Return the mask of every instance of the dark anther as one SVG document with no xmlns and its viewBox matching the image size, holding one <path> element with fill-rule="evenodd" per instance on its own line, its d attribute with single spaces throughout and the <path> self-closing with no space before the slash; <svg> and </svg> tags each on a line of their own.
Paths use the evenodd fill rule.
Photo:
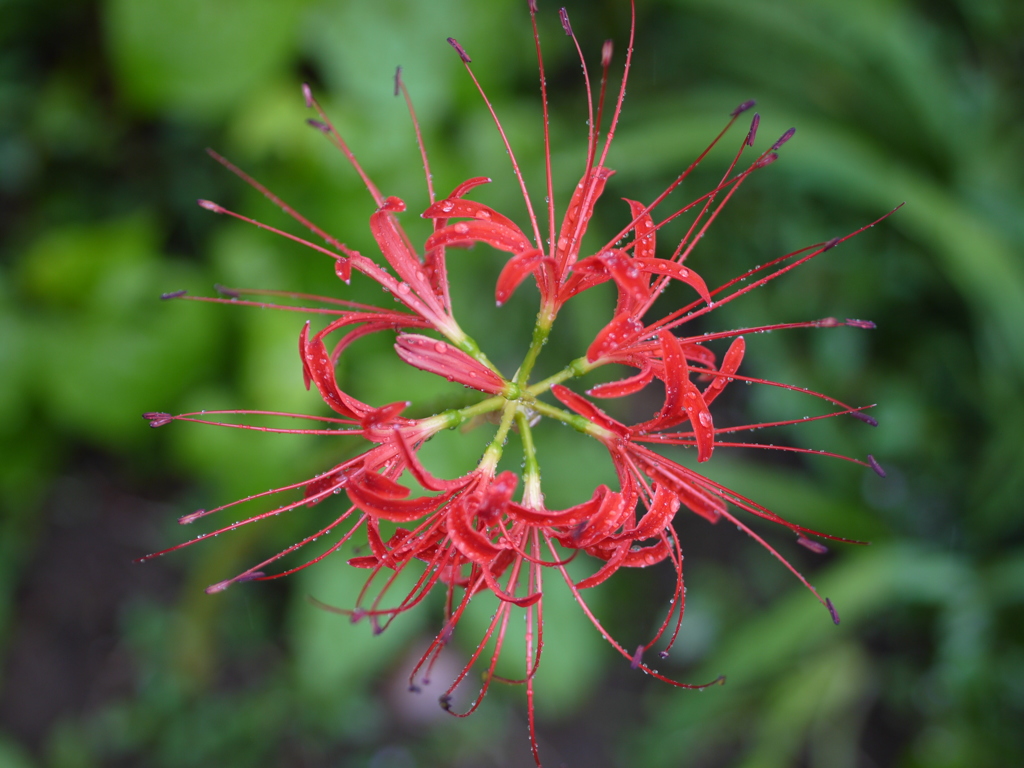
<svg viewBox="0 0 1024 768">
<path fill-rule="evenodd" d="M 867 457 L 869 465 L 874 472 L 881 477 L 884 478 L 886 477 L 886 473 L 881 466 L 873 456 L 869 454 Z"/>
<path fill-rule="evenodd" d="M 790 128 L 774 143 L 771 149 L 773 150 L 777 150 L 792 138 L 795 133 L 796 128 Z"/>
<path fill-rule="evenodd" d="M 850 318 L 846 318 L 846 323 L 848 326 L 865 329 L 875 329 L 876 325 L 873 321 L 867 320 L 862 320 Z"/>
<path fill-rule="evenodd" d="M 464 63 L 471 63 L 471 59 L 464 49 L 457 41 L 454 37 L 448 37 L 447 41 L 456 51 Z"/>
<path fill-rule="evenodd" d="M 824 554 L 828 552 L 828 547 L 820 542 L 808 538 L 798 534 L 797 539 L 797 543 L 811 551 L 820 554 Z"/>
<path fill-rule="evenodd" d="M 167 413 L 161 412 L 148 412 L 141 415 L 150 422 L 149 427 L 156 428 L 162 426 L 173 421 L 173 416 Z"/>
<path fill-rule="evenodd" d="M 878 427 L 878 421 L 873 417 L 861 412 L 854 411 L 849 414 L 873 427 Z"/>
<path fill-rule="evenodd" d="M 642 644 L 637 647 L 632 658 L 631 663 L 631 669 L 637 669 L 641 665 L 642 657 L 645 648 Z"/>
<path fill-rule="evenodd" d="M 840 618 L 837 611 L 829 598 L 825 599 L 826 606 L 828 609 L 835 625 L 840 625 Z"/>
<path fill-rule="evenodd" d="M 754 142 L 759 125 L 760 117 L 756 112 L 753 116 L 750 128 L 746 140 L 746 145 L 753 147 Z"/>
<path fill-rule="evenodd" d="M 573 33 L 566 9 L 564 7 L 559 9 L 559 15 L 562 26 L 567 36 L 572 37 Z"/>
<path fill-rule="evenodd" d="M 732 111 L 730 116 L 735 117 L 755 106 L 756 102 L 755 100 L 749 100 L 744 102 L 739 105 Z"/>
<path fill-rule="evenodd" d="M 161 294 L 161 300 L 166 300 L 178 298 L 185 296 L 187 294 L 187 290 L 182 290 Z"/>
<path fill-rule="evenodd" d="M 307 118 L 307 124 L 324 133 L 329 133 L 331 130 L 330 126 L 322 121 L 311 118 Z"/>
<path fill-rule="evenodd" d="M 240 292 L 238 291 L 219 284 L 215 284 L 214 288 L 216 292 L 222 295 L 234 299 L 242 298 Z"/>
</svg>

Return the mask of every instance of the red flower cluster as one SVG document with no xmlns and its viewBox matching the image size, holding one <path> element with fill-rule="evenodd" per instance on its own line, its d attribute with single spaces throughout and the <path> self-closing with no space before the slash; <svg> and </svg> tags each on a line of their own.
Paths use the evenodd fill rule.
<svg viewBox="0 0 1024 768">
<path fill-rule="evenodd" d="M 354 270 L 377 282 L 402 306 L 387 308 L 324 297 L 304 297 L 324 305 L 308 310 L 333 317 L 323 329 L 312 333 L 308 321 L 300 333 L 299 349 L 306 386 L 314 385 L 335 416 L 311 416 L 323 429 L 296 429 L 230 424 L 240 428 L 359 437 L 371 444 L 363 453 L 313 478 L 181 518 L 182 524 L 255 499 L 294 490 L 300 498 L 188 542 L 196 541 L 345 493 L 350 505 L 336 520 L 273 557 L 207 590 L 216 593 L 236 582 L 274 578 L 299 570 L 335 551 L 362 530 L 370 552 L 348 562 L 385 578 L 382 586 L 347 613 L 380 631 L 437 587 L 447 594 L 444 625 L 410 676 L 410 685 L 435 662 L 474 596 L 490 591 L 500 604 L 476 651 L 441 699 L 447 710 L 452 693 L 491 644 L 482 690 L 464 715 L 476 709 L 492 679 L 512 611 L 525 608 L 528 655 L 525 673 L 534 756 L 533 684 L 542 649 L 544 571 L 557 571 L 601 634 L 636 668 L 680 687 L 699 687 L 670 680 L 644 664 L 643 655 L 671 628 L 670 648 L 683 616 L 682 546 L 671 523 L 682 508 L 715 523 L 723 517 L 765 546 L 838 616 L 792 566 L 733 513 L 736 508 L 789 528 L 806 548 L 823 552 L 825 547 L 805 534 L 836 538 L 808 530 L 650 449 L 652 444 L 695 446 L 699 463 L 710 459 L 716 446 L 769 446 L 727 440 L 734 431 L 796 422 L 716 428 L 710 407 L 731 381 L 745 381 L 805 392 L 833 406 L 823 418 L 846 414 L 874 423 L 861 409 L 800 388 L 740 375 L 746 333 L 782 328 L 871 327 L 870 322 L 835 319 L 738 329 L 692 337 L 676 335 L 683 325 L 785 273 L 858 233 L 791 252 L 712 290 L 685 261 L 727 201 L 751 174 L 773 162 L 792 131 L 741 165 L 744 152 L 754 146 L 759 119 L 757 114 L 719 185 L 656 223 L 652 214 L 753 102 L 739 105 L 718 138 L 651 203 L 628 200 L 630 219 L 606 246 L 580 259 L 582 237 L 612 171 L 605 164 L 623 102 L 633 42 L 631 33 L 623 75 L 607 132 L 600 131 L 613 46 L 605 43 L 597 107 L 591 99 L 586 165 L 557 227 L 547 125 L 547 97 L 533 2 L 529 3 L 540 65 L 547 175 L 546 240 L 507 137 L 495 118 L 529 211 L 529 234 L 493 208 L 468 198 L 486 178 L 471 178 L 438 201 L 427 173 L 430 204 L 421 215 L 434 223 L 420 255 L 398 222 L 404 201 L 380 193 L 306 87 L 306 102 L 320 117 L 309 121 L 343 151 L 377 203 L 369 227 L 387 266 L 340 243 L 220 156 L 215 158 L 327 243 L 325 247 L 278 230 L 272 230 L 332 258 L 337 276 L 347 284 Z M 446 268 L 446 248 L 478 243 L 510 254 L 494 291 L 499 306 L 530 276 L 539 287 L 540 307 L 531 344 L 515 376 L 504 376 L 459 325 L 452 311 Z M 398 331 L 395 350 L 404 363 L 482 392 L 477 404 L 419 419 L 403 417 L 408 401 L 374 407 L 341 390 L 334 369 L 350 344 L 367 334 Z M 582 593 L 625 567 L 644 567 L 668 560 L 676 572 L 675 604 L 651 641 L 631 652 L 612 639 L 588 609 Z M 560 511 L 546 507 L 532 430 L 539 418 L 555 419 L 603 443 L 614 462 L 616 489 L 600 484 L 587 502 Z M 531 382 L 531 372 L 561 308 L 577 294 L 610 280 L 618 291 L 614 313 L 583 355 L 543 381 Z M 499 426 L 475 470 L 454 480 L 434 477 L 417 457 L 419 449 L 432 435 L 490 414 Z M 651 419 L 631 426 L 617 421 L 564 383 L 613 362 L 637 369 L 635 375 L 590 389 L 590 398 L 622 398 L 660 381 L 664 389 L 664 404 Z M 267 575 L 265 567 L 344 524 L 345 532 L 325 552 L 283 573 Z M 697 298 L 667 315 L 650 321 L 646 316 L 670 280 L 692 287 Z M 656 236 L 663 225 L 692 210 L 695 218 L 668 258 L 656 256 Z M 516 472 L 496 472 L 510 429 L 520 433 L 524 453 L 521 494 Z M 202 414 L 145 414 L 153 427 L 176 421 L 224 424 L 209 415 L 257 411 L 206 412 Z M 290 293 L 225 290 L 226 298 L 199 299 L 270 307 L 262 298 Z M 564 567 L 581 550 L 601 563 L 590 576 L 575 581 Z M 407 595 L 389 599 L 397 573 L 417 562 L 419 577 Z M 716 339 L 733 339 L 721 361 L 706 345 Z M 399 480 L 407 471 L 426 493 L 416 496 Z M 199 201 L 205 209 L 257 223 L 208 201 Z M 450 39 L 474 81 L 469 55 Z M 398 75 L 395 90 L 409 98 Z M 562 27 L 573 36 L 564 9 Z M 550 391 L 560 406 L 541 398 Z M 864 464 L 882 472 L 871 457 Z"/>
</svg>

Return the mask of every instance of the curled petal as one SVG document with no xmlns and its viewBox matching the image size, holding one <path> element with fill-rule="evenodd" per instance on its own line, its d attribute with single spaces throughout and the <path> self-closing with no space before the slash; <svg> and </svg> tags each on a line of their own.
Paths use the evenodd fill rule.
<svg viewBox="0 0 1024 768">
<path fill-rule="evenodd" d="M 745 350 L 745 342 L 743 337 L 736 337 L 730 346 L 723 360 L 718 376 L 715 376 L 703 393 L 703 400 L 707 406 L 723 391 L 731 376 L 736 373 L 742 361 Z"/>
<path fill-rule="evenodd" d="M 647 567 L 655 564 L 665 559 L 669 556 L 671 551 L 667 540 L 661 539 L 655 544 L 651 546 L 632 548 L 627 552 L 621 563 L 621 567 Z"/>
<path fill-rule="evenodd" d="M 420 485 L 430 491 L 450 491 L 465 487 L 471 481 L 466 478 L 460 478 L 453 480 L 445 480 L 437 478 L 428 472 L 419 460 L 413 447 L 401 429 L 396 427 L 393 431 L 393 437 L 401 452 L 407 468 Z"/>
<path fill-rule="evenodd" d="M 589 221 L 596 203 L 603 191 L 606 183 L 614 171 L 603 166 L 594 166 L 579 183 L 572 196 L 556 242 L 557 256 L 563 272 L 566 266 L 571 266 L 575 260 L 579 250 L 580 241 Z"/>
<path fill-rule="evenodd" d="M 310 381 L 315 383 L 323 399 L 333 410 L 346 417 L 360 419 L 372 410 L 369 406 L 342 392 L 338 386 L 334 371 L 334 365 L 319 335 L 308 339 L 309 322 L 307 322 L 300 333 L 300 350 L 302 359 L 304 378 L 307 388 Z"/>
<path fill-rule="evenodd" d="M 338 469 L 315 478 L 306 485 L 304 492 L 304 498 L 309 500 L 307 506 L 314 506 L 325 499 L 327 490 L 340 490 L 347 485 L 348 477 L 344 469 Z"/>
<path fill-rule="evenodd" d="M 449 509 L 447 517 L 447 531 L 457 549 L 470 561 L 486 566 L 505 550 L 496 545 L 483 533 L 472 525 L 471 519 L 476 511 L 471 509 L 469 499 L 462 498 Z"/>
<path fill-rule="evenodd" d="M 410 405 L 410 401 L 398 401 L 369 411 L 361 420 L 361 425 L 364 430 L 377 429 L 392 423 L 397 419 L 401 412 Z"/>
<path fill-rule="evenodd" d="M 627 312 L 615 316 L 597 335 L 587 351 L 587 358 L 588 362 L 594 362 L 635 341 L 644 332 L 644 325 L 639 319 Z"/>
<path fill-rule="evenodd" d="M 395 348 L 399 356 L 409 365 L 438 375 L 476 389 L 493 394 L 500 394 L 505 391 L 508 384 L 503 378 L 472 357 L 446 342 L 418 334 L 401 334 L 396 338 Z"/>
<path fill-rule="evenodd" d="M 634 257 L 639 258 L 653 258 L 655 254 L 655 238 L 656 228 L 649 212 L 644 212 L 647 206 L 637 201 L 626 199 L 632 214 L 636 221 L 633 227 L 635 236 Z"/>
<path fill-rule="evenodd" d="M 450 199 L 457 199 L 462 197 L 474 188 L 483 184 L 491 183 L 492 179 L 488 177 L 473 177 L 461 183 L 452 191 L 448 197 Z"/>
<path fill-rule="evenodd" d="M 710 495 L 697 488 L 687 479 L 672 469 L 667 459 L 661 459 L 660 463 L 646 462 L 645 471 L 649 476 L 671 489 L 676 495 L 681 504 L 712 523 L 716 523 L 726 510 L 726 504 L 720 499 Z"/>
<path fill-rule="evenodd" d="M 631 538 L 636 541 L 652 538 L 659 535 L 670 523 L 679 508 L 681 503 L 678 495 L 662 483 L 656 483 L 654 496 L 650 507 L 641 519 L 634 531 L 630 532 Z"/>
<path fill-rule="evenodd" d="M 587 393 L 593 397 L 610 398 L 617 398 L 636 393 L 648 385 L 654 379 L 654 371 L 652 366 L 645 361 L 643 366 L 639 372 L 631 377 L 598 385 L 590 389 Z"/>
<path fill-rule="evenodd" d="M 384 478 L 377 473 L 369 472 L 362 475 L 348 486 L 347 491 L 350 499 L 357 507 L 371 516 L 397 522 L 410 522 L 433 512 L 447 500 L 448 495 L 428 496 L 410 500 L 403 497 L 409 494 L 408 489 Z"/>
<path fill-rule="evenodd" d="M 580 261 L 576 267 L 576 272 L 582 274 L 597 275 L 614 280 L 619 290 L 626 298 L 627 306 L 634 306 L 650 296 L 650 281 L 637 267 L 636 260 L 619 249 L 612 249 Z"/>
<path fill-rule="evenodd" d="M 622 526 L 626 516 L 632 512 L 633 505 L 628 503 L 621 493 L 614 492 L 606 495 L 601 504 L 594 514 L 584 521 L 582 525 L 564 537 L 560 537 L 560 541 L 568 546 L 576 548 L 584 548 L 592 546 L 609 538 L 613 532 Z"/>
<path fill-rule="evenodd" d="M 633 259 L 637 268 L 644 272 L 664 275 L 685 283 L 696 290 L 704 301 L 710 304 L 711 300 L 710 294 L 704 280 L 693 270 L 670 260 L 650 258 Z"/>
<path fill-rule="evenodd" d="M 538 249 L 532 249 L 515 255 L 507 261 L 500 274 L 496 283 L 495 297 L 498 305 L 504 304 L 526 277 L 532 272 L 536 271 L 546 264 L 553 266 L 553 261 Z"/>
<path fill-rule="evenodd" d="M 469 200 L 448 198 L 437 202 L 431 205 L 421 214 L 423 218 L 435 219 L 468 218 L 483 221 L 489 221 L 517 232 L 525 239 L 526 237 L 514 222 L 485 204 Z"/>
<path fill-rule="evenodd" d="M 435 308 L 439 308 L 433 288 L 428 281 L 424 266 L 399 227 L 393 214 L 405 210 L 405 203 L 397 197 L 389 197 L 384 203 L 370 218 L 371 232 L 385 258 L 397 275 L 421 297 Z M 403 290 L 401 285 L 398 290 Z"/>
<path fill-rule="evenodd" d="M 610 493 L 609 487 L 601 483 L 596 489 L 592 497 L 587 501 L 564 510 L 539 510 L 525 507 L 512 502 L 507 505 L 506 512 L 513 520 L 533 525 L 552 527 L 569 527 L 577 525 L 593 516 Z"/>
<path fill-rule="evenodd" d="M 523 597 L 517 597 L 508 593 L 499 585 L 491 572 L 489 568 L 484 568 L 482 572 L 488 586 L 496 596 L 504 602 L 508 602 L 523 608 L 531 606 L 539 602 L 543 595 L 539 591 Z"/>
<path fill-rule="evenodd" d="M 468 246 L 480 241 L 500 250 L 515 253 L 520 253 L 533 247 L 531 242 L 517 227 L 513 229 L 490 221 L 472 220 L 474 221 L 462 221 L 437 230 L 426 240 L 425 247 L 428 251 L 441 246 Z"/>
<path fill-rule="evenodd" d="M 518 477 L 514 472 L 506 471 L 500 474 L 487 486 L 476 512 L 477 516 L 485 523 L 489 523 L 497 519 L 505 510 L 518 483 Z"/>
<path fill-rule="evenodd" d="M 690 421 L 693 428 L 698 451 L 698 462 L 708 461 L 713 451 L 714 443 L 713 419 L 701 393 L 690 379 L 689 372 L 680 343 L 670 331 L 663 331 L 658 335 L 662 345 L 662 354 L 665 367 L 665 375 L 664 379 L 666 394 L 661 416 L 653 421 L 639 426 L 635 429 L 646 430 L 668 426 L 681 420 L 684 414 Z"/>
<path fill-rule="evenodd" d="M 609 557 L 603 558 L 607 560 L 600 569 L 590 576 L 576 583 L 577 589 L 585 589 L 594 587 L 602 583 L 613 575 L 621 566 L 632 544 L 628 541 L 623 541 L 614 549 Z"/>
<path fill-rule="evenodd" d="M 628 427 L 608 416 L 605 412 L 582 397 L 561 385 L 554 385 L 551 390 L 552 394 L 563 404 L 590 421 L 622 437 L 627 437 L 630 433 Z"/>
</svg>

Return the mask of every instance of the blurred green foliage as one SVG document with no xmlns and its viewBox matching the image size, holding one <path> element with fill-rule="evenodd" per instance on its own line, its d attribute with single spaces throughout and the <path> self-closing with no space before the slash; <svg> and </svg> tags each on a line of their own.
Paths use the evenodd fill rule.
<svg viewBox="0 0 1024 768">
<path fill-rule="evenodd" d="M 290 313 L 157 301 L 165 290 L 210 294 L 213 283 L 381 299 L 367 284 L 344 287 L 316 254 L 194 206 L 206 197 L 280 227 L 286 217 L 203 154 L 212 145 L 355 248 L 374 252 L 366 223 L 374 205 L 355 175 L 317 132 L 308 130 L 298 83 L 309 80 L 376 183 L 420 210 L 427 196 L 405 105 L 391 95 L 394 65 L 403 65 L 440 191 L 474 175 L 496 179 L 479 197 L 522 222 L 524 210 L 494 128 L 445 37 L 464 43 L 537 194 L 544 162 L 535 64 L 525 0 L 306 0 L 165 0 L 8 0 L 0 5 L 0 477 L 0 766 L 329 766 L 530 765 L 521 690 L 496 687 L 471 721 L 445 718 L 431 698 L 407 695 L 402 677 L 434 633 L 439 604 L 402 618 L 380 637 L 306 601 L 350 605 L 364 578 L 339 554 L 293 578 L 205 595 L 202 589 L 309 533 L 331 510 L 309 510 L 137 567 L 130 559 L 184 539 L 176 516 L 311 475 L 352 449 L 323 439 L 245 434 L 186 424 L 151 432 L 139 413 L 230 407 L 317 411 L 317 397 L 303 390 L 294 341 L 304 317 Z M 750 338 L 746 373 L 795 383 L 852 402 L 877 401 L 878 429 L 832 420 L 780 432 L 777 441 L 882 460 L 886 481 L 839 462 L 717 452 L 708 474 L 799 523 L 874 543 L 868 548 L 840 545 L 816 559 L 759 526 L 841 610 L 839 628 L 776 561 L 738 532 L 680 518 L 690 593 L 681 643 L 661 670 L 697 683 L 727 673 L 728 685 L 699 693 L 668 689 L 629 670 L 553 583 L 538 701 L 542 753 L 552 766 L 1003 766 L 1024 763 L 1024 177 L 1024 6 L 1013 0 L 640 0 L 634 70 L 610 165 L 617 170 L 591 227 L 595 244 L 628 221 L 622 196 L 650 201 L 702 150 L 737 102 L 758 98 L 763 138 L 798 126 L 780 161 L 749 180 L 690 259 L 711 285 L 797 247 L 849 232 L 905 201 L 896 216 L 777 282 L 717 311 L 706 329 L 834 316 L 873 318 L 879 330 L 777 333 Z M 532 324 L 529 290 L 496 312 L 488 299 L 501 262 L 481 249 L 450 257 L 459 316 L 502 367 L 516 366 Z M 585 106 L 578 62 L 549 5 L 541 0 L 558 199 L 565 201 L 584 164 Z M 627 648 L 646 639 L 669 604 L 669 568 L 621 575 L 594 591 L 592 606 Z M 364 341 L 342 364 L 343 386 L 375 403 L 404 397 L 413 381 L 426 402 L 449 392 L 426 376 L 411 378 L 384 339 Z M 538 436 L 548 498 L 556 505 L 579 502 L 610 469 L 582 438 L 557 428 Z M 615 38 L 620 66 L 629 22 L 625 0 L 566 3 L 592 68 L 604 38 Z M 540 363 L 553 369 L 580 352 L 611 311 L 608 292 L 572 306 Z M 808 413 L 806 401 L 753 387 L 722 405 L 724 420 L 774 420 Z M 476 437 L 458 435 L 423 454 L 437 473 L 456 472 L 480 450 Z M 479 600 L 446 664 L 456 669 L 473 649 L 491 608 Z M 684 191 L 694 197 L 715 183 L 731 156 L 726 148 L 709 158 Z M 414 240 L 427 231 L 412 212 L 406 215 Z"/>
</svg>

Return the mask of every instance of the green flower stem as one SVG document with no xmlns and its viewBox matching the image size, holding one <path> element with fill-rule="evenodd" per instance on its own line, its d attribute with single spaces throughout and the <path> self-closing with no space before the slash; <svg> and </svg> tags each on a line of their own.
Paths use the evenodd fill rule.
<svg viewBox="0 0 1024 768">
<path fill-rule="evenodd" d="M 581 416 L 541 401 L 532 399 L 528 401 L 524 398 L 524 402 L 533 411 L 542 415 L 562 422 L 582 433 L 603 441 L 613 440 L 617 435 Z"/>
<path fill-rule="evenodd" d="M 516 376 L 515 383 L 521 387 L 525 387 L 538 357 L 550 334 L 554 319 L 553 313 L 542 310 L 538 314 L 530 347 Z"/>
<path fill-rule="evenodd" d="M 519 409 L 519 404 L 515 401 L 506 401 L 502 414 L 502 418 L 498 429 L 492 441 L 484 453 L 479 466 L 482 469 L 493 473 L 502 454 L 505 443 L 514 418 Z"/>
<path fill-rule="evenodd" d="M 592 363 L 584 356 L 574 360 L 559 372 L 526 389 L 525 394 L 535 396 L 550 389 L 555 385 L 572 378 L 580 376 L 603 365 L 605 363 Z"/>
<path fill-rule="evenodd" d="M 516 422 L 523 445 L 524 463 L 523 477 L 524 481 L 524 490 L 522 500 L 523 505 L 530 508 L 539 509 L 543 508 L 543 496 L 540 486 L 540 466 L 537 460 L 535 446 L 529 421 L 529 416 L 520 407 L 515 414 Z"/>
<path fill-rule="evenodd" d="M 503 375 L 480 348 L 473 338 L 466 334 L 459 328 L 458 336 L 445 334 L 456 347 L 470 356 L 503 378 Z"/>
</svg>

